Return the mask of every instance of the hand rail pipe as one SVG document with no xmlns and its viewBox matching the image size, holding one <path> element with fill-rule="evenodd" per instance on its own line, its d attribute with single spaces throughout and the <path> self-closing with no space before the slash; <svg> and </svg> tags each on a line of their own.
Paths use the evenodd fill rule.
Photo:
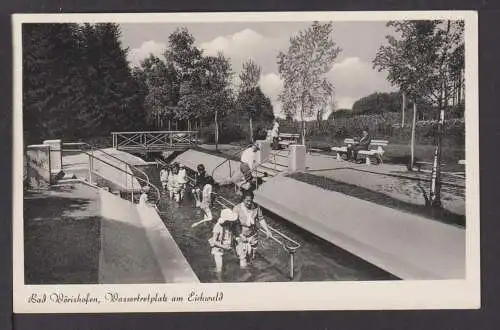
<svg viewBox="0 0 500 330">
<path fill-rule="evenodd" d="M 133 178 L 135 178 L 139 181 L 144 183 L 148 186 L 153 188 L 156 192 L 156 200 L 155 204 L 159 204 L 161 194 L 159 189 L 154 185 L 147 180 L 141 178 L 136 175 L 121 168 L 113 164 L 109 163 L 102 159 L 88 152 L 84 151 L 82 151 L 83 153 L 87 155 L 92 159 L 96 159 L 101 162 L 128 175 L 129 175 Z M 93 167 L 93 162 L 89 162 L 89 182 L 91 182 L 91 173 L 93 173 L 94 172 Z M 134 202 L 133 197 L 133 191 L 132 194 L 132 202 Z"/>
<path fill-rule="evenodd" d="M 84 142 L 70 142 L 68 143 L 63 143 L 63 147 L 66 146 L 73 146 L 82 145 L 90 147 L 92 151 L 98 151 L 106 155 L 107 156 L 112 158 L 126 165 L 142 174 L 146 179 L 149 184 L 150 181 L 148 175 L 143 171 L 135 166 L 130 164 L 123 160 L 111 154 L 88 143 Z M 81 151 L 83 150 L 78 149 Z"/>
</svg>

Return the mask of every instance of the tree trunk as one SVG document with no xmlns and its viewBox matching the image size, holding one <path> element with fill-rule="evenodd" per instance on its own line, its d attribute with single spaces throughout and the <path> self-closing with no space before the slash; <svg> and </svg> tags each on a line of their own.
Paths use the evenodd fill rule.
<svg viewBox="0 0 500 330">
<path fill-rule="evenodd" d="M 169 118 L 168 125 L 168 130 L 171 131 L 171 121 Z"/>
<path fill-rule="evenodd" d="M 250 128 L 250 140 L 252 144 L 254 142 L 253 131 L 253 123 L 252 118 L 251 116 L 249 120 Z"/>
<path fill-rule="evenodd" d="M 431 177 L 431 187 L 429 196 L 430 206 L 432 207 L 439 208 L 442 206 L 441 201 L 441 197 L 440 193 L 441 187 L 441 165 L 442 143 L 442 139 L 444 131 L 444 125 L 445 109 L 448 98 L 447 91 L 448 90 L 444 89 L 444 103 L 442 100 L 440 103 L 440 113 L 437 130 L 437 139 L 435 148 L 433 165 Z"/>
<path fill-rule="evenodd" d="M 406 97 L 404 92 L 402 92 L 402 116 L 401 127 L 404 128 L 405 122 L 405 115 L 406 101 Z"/>
<path fill-rule="evenodd" d="M 218 145 L 219 135 L 218 118 L 218 110 L 216 110 L 215 113 L 215 150 L 218 151 Z"/>
<path fill-rule="evenodd" d="M 415 137 L 416 122 L 417 110 L 417 105 L 415 100 L 414 99 L 413 106 L 413 116 L 412 123 L 411 142 L 411 147 L 410 145 L 411 152 L 410 161 L 408 167 L 409 171 L 413 169 L 414 161 Z"/>
</svg>

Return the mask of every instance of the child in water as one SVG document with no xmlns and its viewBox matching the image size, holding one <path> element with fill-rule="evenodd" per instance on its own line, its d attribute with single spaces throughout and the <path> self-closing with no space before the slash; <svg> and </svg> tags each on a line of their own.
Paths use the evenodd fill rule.
<svg viewBox="0 0 500 330">
<path fill-rule="evenodd" d="M 202 210 L 204 214 L 204 218 L 200 221 L 193 224 L 192 227 L 194 227 L 204 222 L 207 222 L 212 220 L 213 218 L 211 210 L 213 185 L 214 183 L 212 177 L 208 176 L 206 178 L 206 182 L 203 188 L 202 195 L 202 199 L 199 205 L 200 209 Z"/>
<path fill-rule="evenodd" d="M 237 215 L 233 213 L 233 211 L 229 209 L 223 209 L 217 222 L 213 228 L 213 234 L 209 241 L 211 248 L 211 252 L 214 257 L 216 267 L 216 271 L 219 275 L 222 271 L 223 267 L 223 256 L 225 252 L 231 250 L 233 245 L 233 235 L 231 225 L 233 222 L 237 220 Z"/>
<path fill-rule="evenodd" d="M 202 191 L 204 188 L 206 181 L 207 176 L 206 175 L 205 168 L 203 164 L 199 164 L 197 167 L 197 172 L 195 175 L 195 184 L 192 190 L 193 195 L 196 203 L 196 207 L 199 207 L 201 202 L 202 196 Z"/>
<path fill-rule="evenodd" d="M 160 179 L 163 190 L 164 191 L 168 190 L 167 189 L 169 173 L 169 169 L 168 165 L 166 166 L 164 166 L 160 172 Z"/>
<path fill-rule="evenodd" d="M 185 167 L 183 164 L 180 164 L 179 166 L 178 183 L 180 191 L 180 193 L 179 194 L 181 202 L 183 200 L 185 195 L 186 185 L 188 181 L 187 179 L 187 175 Z"/>
<path fill-rule="evenodd" d="M 179 165 L 178 163 L 174 163 L 172 167 L 172 169 L 171 173 L 169 177 L 169 186 L 170 188 L 169 195 L 171 199 L 175 199 L 176 203 L 180 201 L 180 192 L 181 188 L 179 174 Z"/>
</svg>

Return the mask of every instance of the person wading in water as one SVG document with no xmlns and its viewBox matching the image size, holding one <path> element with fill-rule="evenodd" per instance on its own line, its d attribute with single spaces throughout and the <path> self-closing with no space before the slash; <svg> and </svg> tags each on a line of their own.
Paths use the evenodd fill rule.
<svg viewBox="0 0 500 330">
<path fill-rule="evenodd" d="M 236 252 L 240 260 L 240 268 L 246 268 L 249 261 L 250 261 L 255 257 L 255 253 L 258 242 L 258 225 L 264 229 L 268 237 L 272 236 L 271 232 L 268 227 L 261 210 L 253 201 L 254 195 L 252 191 L 243 191 L 243 201 L 234 207 L 233 212 L 237 215 L 238 221 L 238 229 L 239 235 L 236 239 L 237 244 L 236 247 Z"/>
</svg>

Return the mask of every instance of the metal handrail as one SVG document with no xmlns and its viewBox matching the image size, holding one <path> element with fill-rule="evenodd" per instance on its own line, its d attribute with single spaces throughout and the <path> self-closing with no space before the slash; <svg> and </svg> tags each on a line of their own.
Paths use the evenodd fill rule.
<svg viewBox="0 0 500 330">
<path fill-rule="evenodd" d="M 112 158 L 122 163 L 139 172 L 145 177 L 148 183 L 150 182 L 149 177 L 145 172 L 133 165 L 128 163 L 125 161 L 107 152 L 88 143 L 84 142 L 71 142 L 67 143 L 63 143 L 63 148 L 66 144 L 66 146 L 71 146 L 84 145 L 90 147 L 92 151 L 98 151 L 106 155 L 107 156 Z"/>
<path fill-rule="evenodd" d="M 235 157 L 237 155 L 241 153 L 248 148 L 254 144 L 249 144 L 237 150 L 237 152 L 230 154 L 231 157 Z M 230 158 L 226 158 L 226 159 L 216 166 L 212 171 L 212 177 L 214 177 L 214 174 L 217 169 L 224 164 L 224 163 L 229 162 L 229 167 L 231 159 Z M 229 174 L 229 176 L 231 176 L 231 172 Z M 231 168 L 230 167 L 230 172 L 231 170 Z"/>
<path fill-rule="evenodd" d="M 147 180 L 141 178 L 137 176 L 133 173 L 127 171 L 117 166 L 107 162 L 104 160 L 86 151 L 81 150 L 83 153 L 87 155 L 92 159 L 96 159 L 101 162 L 128 175 L 131 175 L 132 178 L 136 178 L 138 181 L 142 182 L 156 190 L 157 196 L 155 204 L 157 204 L 160 202 L 160 198 L 161 194 L 159 189 L 153 184 L 149 182 L 149 179 Z M 92 167 L 90 162 L 89 165 L 89 171 L 92 171 Z M 133 191 L 132 194 L 132 202 L 134 202 L 133 197 Z M 91 179 L 89 176 L 89 183 Z"/>
</svg>

